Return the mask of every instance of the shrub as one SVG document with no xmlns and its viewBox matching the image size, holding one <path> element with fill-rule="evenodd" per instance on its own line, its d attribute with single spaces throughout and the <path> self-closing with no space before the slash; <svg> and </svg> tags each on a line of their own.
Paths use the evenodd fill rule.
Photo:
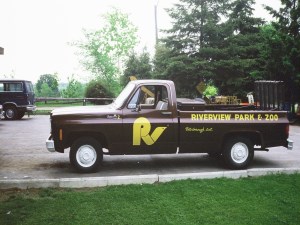
<svg viewBox="0 0 300 225">
<path fill-rule="evenodd" d="M 108 90 L 102 83 L 101 81 L 97 80 L 93 80 L 88 83 L 86 88 L 85 97 L 90 98 L 112 98 L 114 97 L 113 93 Z M 100 102 L 92 101 L 93 103 L 97 104 Z M 99 103 L 102 104 L 104 103 L 104 102 Z"/>
</svg>

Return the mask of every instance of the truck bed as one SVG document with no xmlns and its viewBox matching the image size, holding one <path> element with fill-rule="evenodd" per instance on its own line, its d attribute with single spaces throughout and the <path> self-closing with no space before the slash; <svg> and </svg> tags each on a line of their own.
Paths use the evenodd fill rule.
<svg viewBox="0 0 300 225">
<path fill-rule="evenodd" d="M 233 105 L 213 104 L 206 104 L 206 103 L 203 99 L 199 98 L 194 99 L 182 98 L 177 98 L 177 106 L 178 110 L 183 111 L 239 111 L 256 110 L 260 110 L 254 105 L 249 105 L 245 106 L 241 105 Z"/>
<path fill-rule="evenodd" d="M 195 147 L 202 143 L 199 148 L 201 152 L 208 152 L 213 149 L 221 149 L 223 142 L 232 136 L 245 136 L 250 138 L 255 145 L 259 145 L 263 149 L 270 147 L 281 146 L 287 146 L 288 130 L 288 121 L 286 117 L 286 112 L 282 111 L 259 111 L 255 110 L 237 111 L 233 110 L 225 111 L 213 111 L 205 110 L 203 111 L 178 111 L 178 115 L 180 126 L 179 131 L 181 151 L 184 152 L 191 152 L 195 151 Z"/>
</svg>

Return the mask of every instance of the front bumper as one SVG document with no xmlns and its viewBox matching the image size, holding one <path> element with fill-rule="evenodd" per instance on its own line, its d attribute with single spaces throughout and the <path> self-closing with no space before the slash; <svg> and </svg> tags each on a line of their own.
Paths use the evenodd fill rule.
<svg viewBox="0 0 300 225">
<path fill-rule="evenodd" d="M 32 112 L 36 111 L 36 108 L 38 108 L 34 105 L 20 105 L 22 106 L 17 106 L 17 107 L 19 111 L 28 112 Z"/>
<path fill-rule="evenodd" d="M 289 139 L 287 139 L 287 149 L 289 150 L 293 150 L 293 141 Z"/>
<path fill-rule="evenodd" d="M 32 112 L 36 111 L 36 106 L 32 105 L 34 106 L 27 106 L 26 108 L 27 112 Z"/>
<path fill-rule="evenodd" d="M 55 150 L 54 139 L 53 141 L 51 134 L 48 139 L 46 141 L 46 147 L 49 152 L 55 152 Z"/>
</svg>

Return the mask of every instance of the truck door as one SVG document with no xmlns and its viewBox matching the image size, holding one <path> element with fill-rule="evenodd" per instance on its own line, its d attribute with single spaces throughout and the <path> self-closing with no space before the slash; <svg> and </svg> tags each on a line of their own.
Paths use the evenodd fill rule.
<svg viewBox="0 0 300 225">
<path fill-rule="evenodd" d="M 132 96 L 123 110 L 123 132 L 124 148 L 128 154 L 153 154 L 176 153 L 177 145 L 177 131 L 176 133 L 177 120 L 176 111 L 171 108 L 171 98 L 169 88 L 168 86 L 160 85 L 140 85 Z"/>
</svg>

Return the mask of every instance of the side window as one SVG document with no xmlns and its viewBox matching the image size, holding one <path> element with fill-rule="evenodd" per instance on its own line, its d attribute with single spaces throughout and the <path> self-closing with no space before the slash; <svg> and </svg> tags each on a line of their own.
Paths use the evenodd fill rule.
<svg viewBox="0 0 300 225">
<path fill-rule="evenodd" d="M 159 85 L 146 85 L 139 88 L 131 99 L 128 105 L 129 110 L 130 109 L 134 109 L 137 105 L 141 105 L 141 109 L 148 109 L 167 110 L 168 108 L 168 94 L 167 89 L 165 86 Z"/>
<path fill-rule="evenodd" d="M 23 92 L 23 87 L 22 83 L 4 83 L 4 84 L 3 88 L 5 92 Z"/>
<path fill-rule="evenodd" d="M 0 83 L 0 92 L 4 92 L 4 84 L 2 83 Z"/>
<path fill-rule="evenodd" d="M 22 92 L 23 91 L 23 87 L 22 83 L 12 83 L 10 86 L 11 91 L 18 92 Z"/>
</svg>

